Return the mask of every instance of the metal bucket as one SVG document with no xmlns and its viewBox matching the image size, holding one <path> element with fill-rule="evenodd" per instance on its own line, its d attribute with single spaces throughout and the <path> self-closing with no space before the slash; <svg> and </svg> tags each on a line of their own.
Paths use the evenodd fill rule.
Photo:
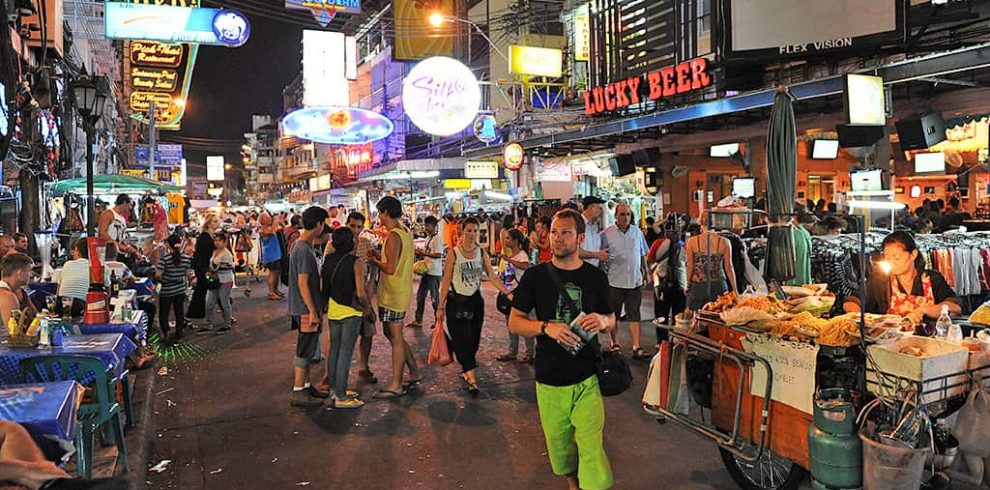
<svg viewBox="0 0 990 490">
<path fill-rule="evenodd" d="M 926 459 L 931 451 L 931 448 L 914 449 L 880 443 L 867 436 L 861 430 L 860 437 L 863 444 L 863 489 L 868 490 L 916 490 L 920 487 Z"/>
</svg>

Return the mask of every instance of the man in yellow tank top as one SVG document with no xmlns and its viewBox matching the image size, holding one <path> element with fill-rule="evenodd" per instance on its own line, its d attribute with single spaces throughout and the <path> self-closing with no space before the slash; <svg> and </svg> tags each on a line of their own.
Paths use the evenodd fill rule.
<svg viewBox="0 0 990 490">
<path fill-rule="evenodd" d="M 392 345 L 392 364 L 393 370 L 391 382 L 383 389 L 374 394 L 374 398 L 393 398 L 403 396 L 406 392 L 402 382 L 404 367 L 409 366 L 410 379 L 406 386 L 418 384 L 422 379 L 412 351 L 403 338 L 402 325 L 411 300 L 413 281 L 412 267 L 414 256 L 413 240 L 410 232 L 399 221 L 403 214 L 401 202 L 393 196 L 385 196 L 377 204 L 379 219 L 388 232 L 383 251 L 384 256 L 375 253 L 369 258 L 370 262 L 381 269 L 378 294 L 379 316 L 383 324 L 383 332 Z"/>
</svg>

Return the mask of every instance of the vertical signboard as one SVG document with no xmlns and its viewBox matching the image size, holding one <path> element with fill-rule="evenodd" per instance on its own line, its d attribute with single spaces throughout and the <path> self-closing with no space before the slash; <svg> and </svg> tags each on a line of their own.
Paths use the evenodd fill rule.
<svg viewBox="0 0 990 490">
<path fill-rule="evenodd" d="M 303 106 L 349 106 L 349 85 L 346 78 L 345 35 L 339 32 L 304 30 L 302 39 L 303 47 Z"/>
<path fill-rule="evenodd" d="M 223 156 L 206 156 L 207 172 L 207 181 L 224 181 L 225 177 L 224 173 L 225 171 L 224 167 L 225 163 Z"/>
<path fill-rule="evenodd" d="M 437 0 L 425 2 L 421 0 L 395 0 L 393 3 L 395 23 L 395 34 L 393 50 L 393 59 L 408 61 L 422 60 L 434 56 L 452 56 L 454 51 L 454 40 L 458 32 L 465 26 L 456 22 L 448 21 L 435 28 L 428 20 L 431 14 L 439 13 L 443 15 L 454 16 L 456 13 L 454 0 Z"/>
<path fill-rule="evenodd" d="M 149 41 L 130 41 L 125 43 L 125 51 L 130 57 L 129 72 L 131 91 L 129 98 L 129 107 L 134 113 L 134 117 L 142 122 L 146 121 L 151 101 L 155 102 L 157 128 L 167 130 L 178 130 L 185 110 L 185 104 L 181 102 L 187 99 L 198 48 L 197 44 L 164 43 Z"/>
<path fill-rule="evenodd" d="M 582 9 L 573 16 L 574 53 L 575 61 L 588 61 L 590 58 L 590 30 L 589 15 L 586 9 Z"/>
</svg>

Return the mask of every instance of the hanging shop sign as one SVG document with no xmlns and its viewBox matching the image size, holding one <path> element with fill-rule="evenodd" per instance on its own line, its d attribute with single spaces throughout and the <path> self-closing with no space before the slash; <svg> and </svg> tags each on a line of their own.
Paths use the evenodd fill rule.
<svg viewBox="0 0 990 490">
<path fill-rule="evenodd" d="M 590 28 L 589 15 L 585 8 L 583 12 L 575 14 L 573 18 L 574 54 L 575 61 L 588 61 L 590 58 Z"/>
<path fill-rule="evenodd" d="M 166 42 L 184 42 L 232 47 L 243 45 L 248 39 L 250 32 L 250 25 L 246 16 L 235 10 L 224 10 L 209 8 L 192 8 L 118 2 L 104 2 L 104 21 L 106 37 L 112 39 L 161 41 Z"/>
<path fill-rule="evenodd" d="M 503 165 L 508 169 L 512 171 L 518 171 L 523 166 L 525 154 L 524 150 L 521 144 L 517 142 L 513 142 L 504 146 L 502 154 L 503 158 Z"/>
<path fill-rule="evenodd" d="M 443 184 L 443 188 L 453 190 L 470 189 L 471 187 L 471 179 L 460 179 L 456 178 L 454 179 L 444 179 Z"/>
<path fill-rule="evenodd" d="M 562 69 L 562 51 L 558 49 L 523 46 L 511 45 L 509 51 L 510 73 L 525 75 L 551 77 L 560 77 Z"/>
<path fill-rule="evenodd" d="M 354 14 L 361 14 L 361 0 L 286 0 L 284 5 L 286 9 L 294 9 L 309 10 L 312 14 L 314 18 L 321 26 L 326 27 L 338 12 Z"/>
<path fill-rule="evenodd" d="M 537 168 L 537 180 L 547 182 L 568 182 L 572 181 L 572 171 L 570 162 L 562 161 L 553 162 L 553 161 L 544 160 Z"/>
<path fill-rule="evenodd" d="M 471 125 L 477 115 L 481 101 L 481 91 L 477 80 L 469 68 L 455 59 L 439 56 L 426 59 L 414 66 L 404 80 L 402 97 L 403 107 L 410 120 L 418 127 L 429 134 L 444 136 L 456 134 Z"/>
<path fill-rule="evenodd" d="M 473 124 L 474 136 L 480 141 L 487 144 L 494 142 L 499 139 L 496 129 L 496 120 L 494 116 L 489 114 L 480 114 L 475 120 Z"/>
<path fill-rule="evenodd" d="M 491 161 L 465 161 L 464 177 L 468 179 L 498 179 L 498 166 L 497 162 Z"/>
<path fill-rule="evenodd" d="M 306 140 L 320 143 L 342 145 L 357 145 L 375 141 L 388 137 L 393 131 L 394 125 L 388 118 L 373 111 L 351 107 L 308 107 L 291 112 L 282 120 L 283 128 L 287 134 Z"/>
<path fill-rule="evenodd" d="M 131 41 L 125 44 L 125 52 L 129 53 L 131 63 L 129 77 L 131 92 L 129 96 L 129 106 L 132 112 L 132 117 L 146 123 L 151 101 L 155 101 L 156 115 L 156 128 L 166 130 L 178 130 L 186 108 L 182 102 L 186 100 L 190 88 L 193 69 L 198 51 L 198 44 L 161 43 L 154 41 Z"/>
<path fill-rule="evenodd" d="M 177 167 L 181 166 L 183 158 L 183 148 L 181 144 L 156 144 L 156 167 Z M 149 160 L 150 153 L 148 145 L 135 145 L 135 162 L 137 168 L 149 168 Z"/>
<path fill-rule="evenodd" d="M 598 115 L 642 103 L 646 98 L 653 100 L 680 95 L 706 88 L 712 85 L 713 81 L 705 58 L 698 58 L 650 72 L 643 76 L 630 78 L 602 86 L 589 89 L 584 92 L 586 115 Z"/>
</svg>

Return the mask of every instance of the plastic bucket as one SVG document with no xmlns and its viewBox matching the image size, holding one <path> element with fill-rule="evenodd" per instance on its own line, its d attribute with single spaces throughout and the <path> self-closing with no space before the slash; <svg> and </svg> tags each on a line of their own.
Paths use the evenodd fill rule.
<svg viewBox="0 0 990 490">
<path fill-rule="evenodd" d="M 861 431 L 860 438 L 863 444 L 863 489 L 868 490 L 916 490 L 920 487 L 926 459 L 931 448 L 909 449 L 902 447 L 882 444 L 867 436 Z"/>
</svg>

